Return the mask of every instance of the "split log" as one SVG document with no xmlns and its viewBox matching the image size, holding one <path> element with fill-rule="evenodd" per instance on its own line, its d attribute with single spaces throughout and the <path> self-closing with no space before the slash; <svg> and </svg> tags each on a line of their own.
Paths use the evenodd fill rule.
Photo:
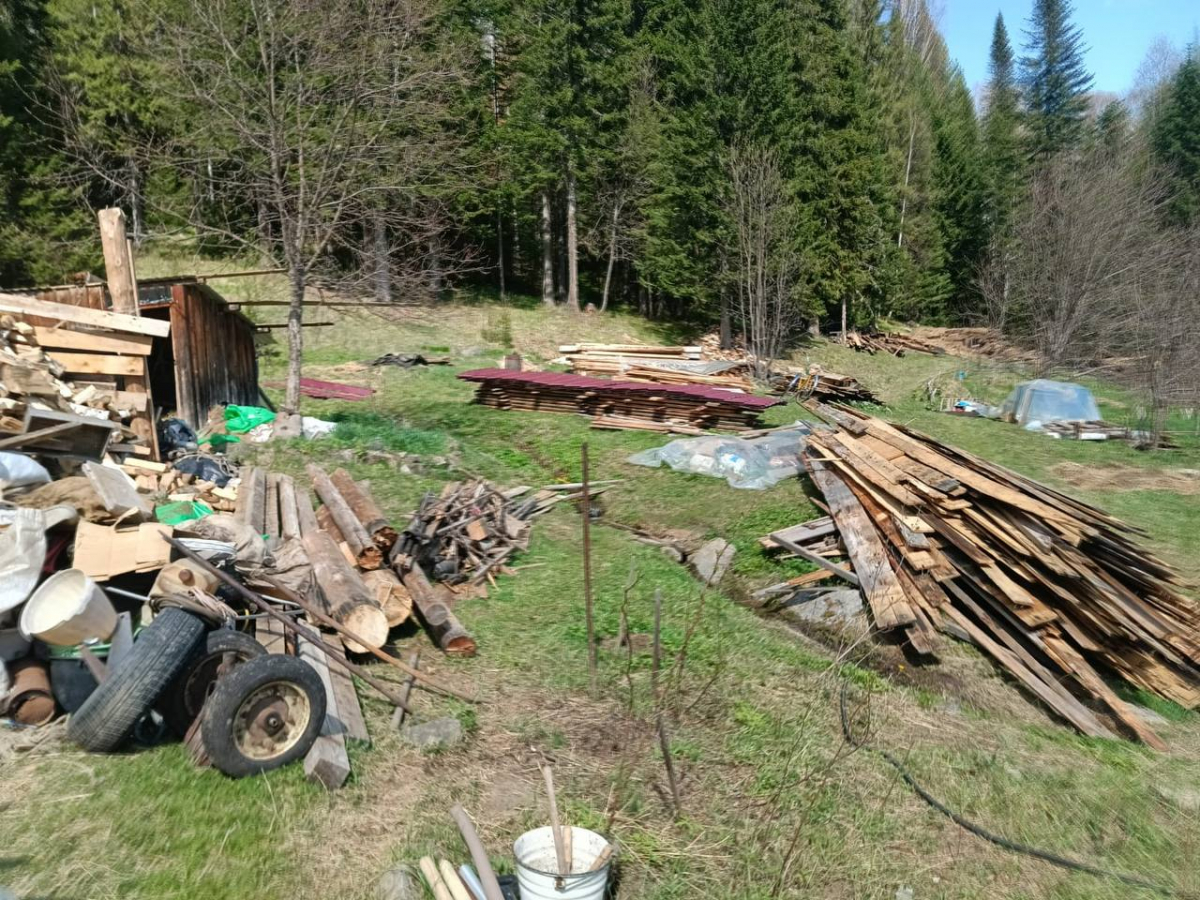
<svg viewBox="0 0 1200 900">
<path fill-rule="evenodd" d="M 383 554 L 354 513 L 345 499 L 326 473 L 318 466 L 309 463 L 307 470 L 317 494 L 332 516 L 350 549 L 358 565 L 364 569 L 377 569 L 383 564 Z"/>
<path fill-rule="evenodd" d="M 390 569 L 381 568 L 363 573 L 362 578 L 387 617 L 389 627 L 395 627 L 410 618 L 413 603 L 411 595 L 406 587 L 400 583 L 398 576 Z"/>
<path fill-rule="evenodd" d="M 365 485 L 358 483 L 343 469 L 338 469 L 331 474 L 330 479 L 366 532 L 381 550 L 386 551 L 394 544 L 397 538 L 397 533 L 378 506 Z"/>
<path fill-rule="evenodd" d="M 264 524 L 263 533 L 269 537 L 280 537 L 280 516 L 278 491 L 280 475 L 276 473 L 269 473 L 266 480 L 264 511 Z"/>
<path fill-rule="evenodd" d="M 389 630 L 386 616 L 356 571 L 348 565 L 332 538 L 317 528 L 302 536 L 302 544 L 313 566 L 316 581 L 320 588 L 323 610 L 330 618 L 344 625 L 367 642 L 364 646 L 347 640 L 347 647 L 354 652 L 364 652 L 370 647 L 379 648 L 386 642 Z"/>
<path fill-rule="evenodd" d="M 305 488 L 293 484 L 296 503 L 297 519 L 300 537 L 320 530 L 313 508 L 311 497 Z"/>
<path fill-rule="evenodd" d="M 258 534 L 264 533 L 266 522 L 266 505 L 267 473 L 259 467 L 251 467 L 243 477 L 243 481 L 239 491 L 235 514 L 238 519 L 251 527 Z"/>
<path fill-rule="evenodd" d="M 436 591 L 418 566 L 414 566 L 406 571 L 397 573 L 410 594 L 417 612 L 434 641 L 447 655 L 467 657 L 475 656 L 477 643 L 456 618 L 448 605 Z"/>
</svg>

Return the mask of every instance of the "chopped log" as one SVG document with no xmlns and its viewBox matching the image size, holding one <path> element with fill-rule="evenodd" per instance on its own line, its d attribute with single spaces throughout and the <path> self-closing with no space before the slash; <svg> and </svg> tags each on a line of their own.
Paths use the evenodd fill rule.
<svg viewBox="0 0 1200 900">
<path fill-rule="evenodd" d="M 346 645 L 354 652 L 365 652 L 370 647 L 382 647 L 388 636 L 387 618 L 357 572 L 348 565 L 331 537 L 317 529 L 302 536 L 302 543 L 312 565 L 325 613 L 332 619 L 344 625 L 367 642 L 364 646 L 349 640 Z"/>
<path fill-rule="evenodd" d="M 318 466 L 309 463 L 307 470 L 317 494 L 338 526 L 358 565 L 364 569 L 377 569 L 383 564 L 383 553 L 365 529 L 345 499 L 326 473 Z"/>
<path fill-rule="evenodd" d="M 386 551 L 396 542 L 397 533 L 379 508 L 369 491 L 363 484 L 355 482 L 348 472 L 343 469 L 333 471 L 330 479 L 366 532 L 381 550 Z"/>
<path fill-rule="evenodd" d="M 389 627 L 397 627 L 410 617 L 413 603 L 412 598 L 407 588 L 402 585 L 397 575 L 390 569 L 383 568 L 362 573 L 363 580 L 387 616 Z"/>
<path fill-rule="evenodd" d="M 458 621 L 449 607 L 435 590 L 419 567 L 414 566 L 406 571 L 397 571 L 404 585 L 408 589 L 419 616 L 437 646 L 449 656 L 474 657 L 477 649 L 475 640 Z"/>
</svg>

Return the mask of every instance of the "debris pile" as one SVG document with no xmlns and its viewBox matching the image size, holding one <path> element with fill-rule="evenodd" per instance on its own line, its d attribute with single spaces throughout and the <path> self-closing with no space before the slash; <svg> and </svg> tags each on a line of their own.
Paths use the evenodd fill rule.
<svg viewBox="0 0 1200 900">
<path fill-rule="evenodd" d="M 686 361 L 699 361 L 703 359 L 701 346 L 654 346 L 634 344 L 609 344 L 582 343 L 560 346 L 558 350 L 561 357 L 566 360 L 575 374 L 601 377 L 608 376 L 624 376 L 630 366 L 652 366 L 664 368 Z"/>
<path fill-rule="evenodd" d="M 153 333 L 133 333 L 108 327 L 73 325 L 66 323 L 35 325 L 22 316 L 0 315 L 0 448 L 72 455 L 98 460 L 108 452 L 119 455 L 157 456 L 151 414 L 148 409 L 146 359 L 153 343 Z M 145 331 L 156 332 L 167 323 L 146 320 Z"/>
<path fill-rule="evenodd" d="M 865 386 L 854 377 L 827 371 L 822 367 L 814 365 L 806 369 L 792 366 L 779 366 L 772 378 L 772 385 L 776 391 L 801 390 L 808 395 L 819 399 L 846 402 L 858 402 L 879 403 L 878 398 Z"/>
<path fill-rule="evenodd" d="M 611 381 L 550 372 L 534 373 L 495 369 L 483 369 L 460 373 L 460 379 L 479 383 L 474 402 L 500 409 L 583 414 L 592 417 L 594 428 L 633 428 L 670 433 L 697 434 L 706 429 L 737 429 L 758 427 L 760 412 L 780 402 L 774 399 L 695 385 L 662 385 L 623 381 Z"/>
<path fill-rule="evenodd" d="M 773 542 L 860 586 L 879 632 L 901 631 L 916 654 L 936 655 L 942 631 L 974 643 L 1064 719 L 1087 735 L 1110 736 L 1124 731 L 1157 748 L 1163 745 L 1134 710 L 1114 693 L 1101 674 L 1110 670 L 1137 686 L 1191 708 L 1200 705 L 1200 616 L 1194 603 L 1178 592 L 1173 570 L 1136 543 L 1137 531 L 1098 509 L 968 453 L 849 408 L 814 405 L 815 410 L 841 427 L 835 432 L 813 432 L 802 455 L 809 474 L 822 494 L 853 571 L 830 561 L 811 541 L 828 541 L 827 526 L 802 525 L 803 539 L 787 530 L 770 535 Z M 1093 707 L 1104 709 L 1112 721 L 1102 718 Z"/>
<path fill-rule="evenodd" d="M 881 351 L 900 358 L 908 351 L 938 355 L 942 355 L 945 351 L 940 347 L 915 337 L 899 333 L 849 331 L 844 336 L 844 344 L 859 352 L 865 352 L 871 355 Z"/>
</svg>

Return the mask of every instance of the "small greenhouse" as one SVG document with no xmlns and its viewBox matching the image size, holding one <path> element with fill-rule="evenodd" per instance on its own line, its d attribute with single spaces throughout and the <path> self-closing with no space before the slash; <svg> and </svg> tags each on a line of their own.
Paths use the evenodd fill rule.
<svg viewBox="0 0 1200 900">
<path fill-rule="evenodd" d="M 1076 384 L 1043 379 L 1019 383 L 1002 404 L 999 417 L 1036 431 L 1043 423 L 1059 421 L 1070 422 L 1091 422 L 1101 420 L 1101 415 L 1094 397 L 1086 387 Z"/>
</svg>

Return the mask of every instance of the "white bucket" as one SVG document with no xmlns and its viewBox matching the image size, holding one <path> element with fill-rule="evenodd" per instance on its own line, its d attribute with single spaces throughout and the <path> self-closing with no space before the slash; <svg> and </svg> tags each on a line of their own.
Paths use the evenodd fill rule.
<svg viewBox="0 0 1200 900">
<path fill-rule="evenodd" d="M 606 889 L 611 865 L 611 858 L 596 872 L 587 871 L 610 843 L 602 836 L 584 828 L 571 826 L 572 838 L 571 872 L 579 873 L 563 876 L 556 874 L 558 868 L 552 828 L 547 826 L 524 833 L 514 844 L 514 854 L 517 864 L 517 874 L 522 900 L 602 900 Z"/>
<path fill-rule="evenodd" d="M 79 569 L 67 569 L 52 575 L 29 598 L 20 616 L 20 631 L 28 637 L 36 638 L 46 643 L 63 646 L 73 646 L 92 639 L 106 641 L 116 629 L 118 615 L 104 592 Z"/>
</svg>

